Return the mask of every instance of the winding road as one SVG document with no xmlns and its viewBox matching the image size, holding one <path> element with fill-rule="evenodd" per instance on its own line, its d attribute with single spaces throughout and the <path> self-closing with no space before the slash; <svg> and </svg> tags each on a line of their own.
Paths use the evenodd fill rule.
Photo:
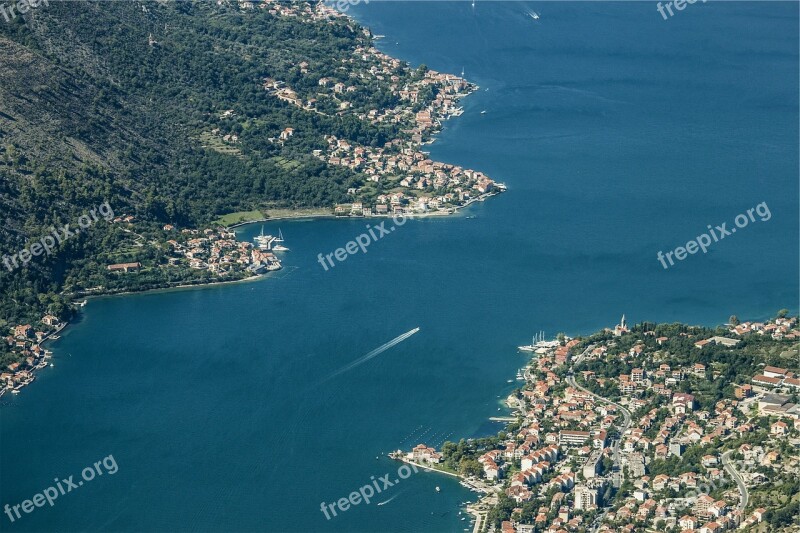
<svg viewBox="0 0 800 533">
<path fill-rule="evenodd" d="M 574 378 L 573 372 L 574 366 L 580 363 L 584 357 L 595 345 L 590 345 L 581 355 L 576 358 L 570 368 L 569 374 L 566 379 L 569 385 L 576 388 L 602 402 L 613 405 L 619 409 L 623 415 L 623 423 L 620 429 L 620 438 L 615 440 L 613 451 L 613 458 L 615 466 L 621 471 L 619 459 L 619 448 L 621 440 L 625 433 L 629 429 L 631 422 L 631 414 L 626 408 L 615 402 L 595 394 L 583 387 L 577 384 Z"/>
<path fill-rule="evenodd" d="M 743 480 L 730 461 L 730 455 L 733 451 L 729 451 L 722 454 L 721 458 L 725 471 L 729 473 L 732 476 L 738 487 L 740 495 L 740 502 L 737 509 L 741 512 L 744 512 L 748 504 L 749 498 L 748 492 Z"/>
<path fill-rule="evenodd" d="M 623 423 L 620 429 L 620 434 L 619 438 L 615 440 L 612 454 L 615 468 L 615 472 L 612 476 L 612 484 L 617 488 L 622 485 L 623 471 L 620 462 L 619 448 L 622 438 L 631 425 L 631 413 L 625 408 L 619 404 L 596 394 L 577 384 L 573 376 L 574 367 L 580 363 L 588 352 L 595 347 L 590 344 L 571 364 L 566 380 L 569 385 L 591 396 L 599 401 L 613 405 L 619 409 L 623 415 Z M 597 531 L 605 516 L 611 507 L 605 507 L 603 511 L 593 522 L 589 527 L 591 531 Z"/>
</svg>

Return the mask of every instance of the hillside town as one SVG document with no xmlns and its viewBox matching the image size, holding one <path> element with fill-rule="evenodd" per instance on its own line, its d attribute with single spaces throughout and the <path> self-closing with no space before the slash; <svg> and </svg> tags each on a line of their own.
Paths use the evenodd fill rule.
<svg viewBox="0 0 800 533">
<path fill-rule="evenodd" d="M 526 533 L 653 531 L 711 533 L 750 528 L 754 531 L 791 531 L 800 505 L 800 460 L 799 337 L 797 317 L 783 316 L 768 321 L 729 324 L 726 331 L 675 325 L 641 324 L 630 328 L 623 317 L 619 325 L 584 339 L 568 339 L 536 343 L 535 356 L 521 374 L 524 384 L 505 400 L 514 413 L 514 419 L 499 436 L 444 443 L 439 451 L 421 443 L 409 452 L 396 451 L 391 457 L 462 477 L 462 484 L 485 495 L 467 508 L 474 518 L 474 532 L 490 531 Z"/>
<path fill-rule="evenodd" d="M 383 53 L 373 46 L 358 46 L 339 77 L 319 74 L 307 61 L 298 65 L 298 73 L 315 86 L 315 91 L 302 94 L 283 81 L 270 78 L 264 79 L 264 88 L 269 95 L 305 111 L 326 115 L 332 112 L 339 116 L 352 116 L 369 123 L 390 125 L 397 129 L 398 137 L 378 147 L 359 145 L 333 135 L 325 136 L 326 148 L 313 150 L 313 155 L 329 164 L 346 167 L 363 176 L 366 186 L 348 190 L 354 202 L 335 206 L 335 214 L 342 216 L 370 216 L 431 213 L 448 214 L 468 203 L 505 190 L 505 186 L 494 181 L 481 172 L 431 160 L 421 149 L 440 129 L 445 120 L 463 113 L 457 102 L 478 88 L 461 77 L 427 69 L 414 71 L 405 63 Z M 346 16 L 320 2 L 313 9 L 299 4 L 288 5 L 266 2 L 262 6 L 277 15 L 303 17 L 313 20 L 331 20 Z M 382 108 L 367 108 L 362 105 L 360 95 L 370 91 L 370 84 L 375 84 L 394 98 L 398 104 Z M 286 125 L 278 137 L 270 140 L 276 143 L 287 143 L 297 132 L 293 125 Z M 376 192 L 376 185 L 387 193 Z"/>
</svg>

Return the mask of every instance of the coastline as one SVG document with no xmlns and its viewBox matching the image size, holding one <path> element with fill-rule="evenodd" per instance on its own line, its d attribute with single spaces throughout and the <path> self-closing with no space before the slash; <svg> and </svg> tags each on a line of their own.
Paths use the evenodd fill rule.
<svg viewBox="0 0 800 533">
<path fill-rule="evenodd" d="M 255 274 L 246 278 L 234 280 L 221 280 L 202 283 L 176 285 L 172 287 L 160 287 L 135 291 L 128 291 L 112 292 L 80 296 L 84 302 L 73 301 L 73 305 L 82 308 L 86 301 L 94 299 L 142 294 L 154 292 L 165 292 L 189 289 L 195 289 L 235 283 L 260 281 L 270 273 L 266 272 L 261 274 Z M 64 331 L 71 325 L 71 321 L 64 321 L 54 330 L 33 345 L 42 349 L 44 355 L 41 363 L 29 371 L 31 378 L 14 389 L 0 388 L 0 399 L 9 390 L 19 391 L 34 382 L 38 372 L 48 367 L 47 362 L 53 358 L 53 352 L 42 347 L 45 343 L 61 339 L 59 333 Z"/>
<path fill-rule="evenodd" d="M 516 510 L 502 517 L 503 531 L 509 526 L 519 533 L 518 526 L 533 527 L 532 517 L 522 518 L 516 513 L 533 500 L 535 506 L 545 489 L 555 483 L 560 489 L 559 495 L 572 494 L 574 501 L 574 511 L 592 510 L 600 514 L 591 517 L 591 530 L 612 531 L 604 520 L 617 503 L 616 494 L 609 500 L 597 498 L 585 508 L 578 501 L 580 491 L 594 490 L 597 497 L 598 487 L 614 487 L 615 491 L 622 491 L 623 481 L 638 487 L 642 479 L 648 480 L 644 466 L 638 475 L 622 468 L 639 452 L 628 448 L 637 431 L 642 431 L 642 421 L 649 430 L 649 421 L 656 409 L 637 421 L 635 408 L 643 408 L 648 405 L 632 391 L 617 390 L 617 396 L 595 392 L 577 382 L 575 377 L 582 374 L 586 380 L 589 374 L 593 380 L 595 371 L 576 371 L 586 360 L 599 361 L 609 353 L 607 346 L 616 346 L 626 336 L 632 338 L 630 351 L 624 350 L 632 358 L 639 357 L 629 366 L 641 366 L 665 345 L 671 342 L 680 343 L 680 336 L 697 337 L 690 342 L 695 348 L 707 350 L 712 346 L 720 346 L 711 357 L 712 363 L 728 356 L 725 351 L 739 346 L 743 339 L 760 334 L 773 343 L 795 343 L 790 352 L 796 351 L 800 332 L 797 326 L 797 317 L 786 316 L 788 308 L 776 317 L 762 322 L 727 323 L 722 326 L 691 326 L 682 323 L 662 324 L 644 322 L 629 330 L 624 315 L 620 324 L 613 329 L 607 328 L 573 338 L 568 337 L 554 346 L 545 341 L 535 344 L 536 350 L 519 370 L 525 378 L 524 384 L 504 401 L 514 416 L 501 417 L 505 422 L 501 441 L 487 445 L 478 442 L 475 448 L 462 455 L 459 445 L 460 466 L 467 459 L 479 458 L 483 472 L 477 475 L 455 474 L 443 468 L 453 469 L 451 464 L 444 446 L 439 452 L 421 442 L 410 451 L 398 450 L 387 455 L 391 458 L 431 472 L 436 472 L 459 478 L 460 485 L 484 494 L 478 500 L 465 506 L 465 511 L 475 519 L 473 533 L 496 530 L 486 523 L 491 512 L 501 508 L 502 500 L 514 503 Z M 753 388 L 746 382 L 732 382 L 738 389 L 727 393 L 723 399 L 713 399 L 717 406 L 732 401 L 733 396 L 743 404 L 748 399 L 759 402 L 756 418 L 765 416 L 772 421 L 776 415 L 795 419 L 795 427 L 800 426 L 796 413 L 790 416 L 795 404 L 787 403 L 793 390 L 800 389 L 800 380 L 794 378 L 788 364 L 784 368 L 771 366 L 768 359 L 765 365 L 757 361 L 748 363 L 757 372 L 779 374 L 770 383 L 769 376 L 757 374 L 752 377 Z M 675 354 L 656 370 L 651 366 L 640 373 L 648 377 L 635 382 L 638 388 L 661 387 L 657 396 L 651 397 L 651 401 L 664 402 L 665 408 L 690 420 L 696 415 L 703 420 L 702 399 L 703 391 L 694 386 L 688 387 L 688 393 L 674 392 L 660 383 L 652 385 L 654 379 L 666 382 L 670 379 L 663 367 L 687 375 L 687 383 L 691 383 L 690 374 L 699 379 L 705 379 L 706 366 L 699 364 L 702 372 L 697 376 L 697 366 L 690 363 L 704 357 L 700 352 L 692 352 L 689 362 L 675 364 Z M 589 405 L 611 405 L 612 421 L 605 427 L 596 416 L 587 431 L 571 429 L 572 425 L 564 424 L 566 417 L 561 410 L 553 416 L 565 419 L 555 426 L 540 426 L 541 418 L 546 411 L 533 412 L 533 398 L 545 398 L 554 405 L 565 402 L 590 402 Z M 737 448 L 724 448 L 728 441 L 736 442 L 736 434 L 750 433 L 749 425 L 743 424 L 719 435 L 709 427 L 700 431 L 707 436 L 681 441 L 677 435 L 668 439 L 688 448 L 700 449 L 711 442 L 710 437 L 721 438 L 720 447 L 728 450 L 721 455 L 727 472 L 726 458 Z M 751 509 L 752 513 L 747 513 L 747 490 L 740 478 L 736 481 L 739 495 L 738 518 L 746 525 L 762 522 L 760 516 L 766 509 Z M 590 450 L 596 450 L 597 457 L 612 461 L 612 466 L 597 467 L 599 459 L 591 466 Z M 664 497 L 662 489 L 652 488 L 655 494 L 649 497 L 654 503 Z M 528 445 L 528 438 L 533 433 L 537 438 L 518 456 L 516 451 Z M 674 333 L 678 330 L 660 329 L 662 337 L 657 337 L 660 328 L 678 328 L 687 328 L 689 332 Z M 707 468 L 706 460 L 714 457 L 713 453 L 695 461 Z M 787 350 L 781 350 L 779 357 L 783 363 L 794 363 L 794 359 L 784 360 Z M 617 377 L 607 378 L 622 383 L 628 375 L 620 372 Z M 771 405 L 775 402 L 781 406 L 776 410 L 761 406 L 762 401 Z M 560 379 L 543 381 L 546 373 L 550 373 Z M 773 422 L 769 435 L 775 437 L 775 427 L 782 422 Z M 549 520 L 540 513 L 535 518 L 536 523 Z M 726 336 L 719 336 L 718 327 L 726 327 Z M 547 431 L 547 439 L 539 440 L 540 430 Z M 606 442 L 606 431 L 618 434 Z M 768 357 L 763 352 L 753 355 L 754 359 Z M 655 479 L 678 477 L 663 473 Z M 578 446 L 584 446 L 578 454 L 572 452 Z M 569 463 L 577 458 L 578 464 L 576 468 Z M 542 477 L 544 471 L 557 477 Z M 744 464 L 753 466 L 745 456 Z M 587 464 L 593 469 L 587 475 Z M 482 439 L 466 439 L 469 443 Z M 650 346 L 644 339 L 651 337 Z M 765 440 L 764 445 L 776 443 Z M 516 428 L 510 429 L 513 424 L 520 424 Z M 683 413 L 680 408 L 688 405 Z M 511 474 L 504 474 L 509 467 Z M 538 376 L 531 375 L 534 369 Z M 741 391 L 752 390 L 751 394 Z M 599 437 L 602 444 L 596 444 Z M 524 436 L 525 442 L 519 443 Z M 593 432 L 599 427 L 599 433 Z M 576 404 L 566 403 L 571 407 Z"/>
<path fill-rule="evenodd" d="M 300 220 L 347 219 L 358 218 L 362 219 L 395 218 L 401 216 L 405 219 L 423 219 L 431 217 L 448 217 L 457 215 L 460 211 L 477 202 L 482 202 L 507 190 L 506 185 L 497 182 L 496 187 L 451 207 L 434 209 L 418 212 L 403 212 L 385 215 L 372 213 L 343 215 L 332 213 L 329 207 L 323 210 L 314 208 L 278 209 L 275 216 L 270 216 L 269 212 L 263 213 L 265 218 L 238 222 L 228 226 L 220 225 L 226 229 L 231 230 L 248 225 L 283 220 Z M 113 296 L 120 296 L 158 291 L 166 291 L 187 289 L 241 282 L 259 280 L 269 272 L 259 274 L 254 274 L 245 278 L 229 280 L 200 281 L 196 283 L 183 283 L 173 286 L 148 288 L 143 290 L 125 290 L 102 292 L 95 294 L 73 294 L 71 298 L 85 300 Z M 48 340 L 54 340 L 52 337 L 66 328 L 71 323 L 67 321 L 60 325 L 58 329 L 42 339 L 37 346 Z M 31 378 L 14 390 L 18 390 L 31 383 L 35 380 L 35 372 L 47 366 L 43 364 L 31 369 Z M 432 144 L 437 140 L 433 137 L 422 144 L 428 145 Z M 3 388 L 0 392 L 0 398 L 7 389 Z M 449 120 L 453 116 L 445 116 L 442 120 Z M 467 96 L 474 91 L 470 91 L 463 96 Z"/>
<path fill-rule="evenodd" d="M 350 215 L 336 215 L 332 213 L 322 214 L 305 213 L 301 208 L 295 214 L 287 213 L 278 216 L 238 222 L 229 226 L 225 226 L 226 229 L 233 229 L 253 224 L 266 223 L 281 220 L 313 220 L 336 219 L 342 220 L 357 219 L 388 219 L 398 215 L 360 215 L 356 216 Z M 428 212 L 403 214 L 402 216 L 407 219 L 421 219 L 433 217 L 451 217 L 458 214 L 459 211 L 468 207 L 476 202 L 483 201 L 491 197 L 499 195 L 506 191 L 506 187 L 495 191 L 489 191 L 467 201 L 463 205 L 454 206 L 446 210 L 432 211 Z"/>
</svg>

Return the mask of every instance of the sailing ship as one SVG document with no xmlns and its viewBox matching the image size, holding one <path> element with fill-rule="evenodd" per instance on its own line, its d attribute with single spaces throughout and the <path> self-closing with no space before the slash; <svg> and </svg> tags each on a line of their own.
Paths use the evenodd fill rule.
<svg viewBox="0 0 800 533">
<path fill-rule="evenodd" d="M 263 224 L 262 226 L 260 235 L 255 237 L 254 240 L 257 244 L 259 249 L 264 250 L 271 250 L 272 243 L 275 239 L 275 237 L 271 235 L 265 235 Z"/>
<path fill-rule="evenodd" d="M 528 352 L 533 352 L 544 343 L 544 331 L 541 331 L 532 337 L 532 341 L 530 345 L 519 346 L 518 349 L 519 351 Z"/>
<path fill-rule="evenodd" d="M 289 251 L 289 248 L 285 247 L 282 243 L 285 242 L 283 237 L 282 232 L 279 227 L 279 237 L 274 238 L 272 242 L 279 243 L 271 247 L 273 251 L 280 251 L 282 252 Z"/>
</svg>

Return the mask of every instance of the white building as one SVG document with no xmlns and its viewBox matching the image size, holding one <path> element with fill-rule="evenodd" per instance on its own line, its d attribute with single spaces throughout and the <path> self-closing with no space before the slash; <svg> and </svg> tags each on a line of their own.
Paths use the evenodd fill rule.
<svg viewBox="0 0 800 533">
<path fill-rule="evenodd" d="M 575 510 L 590 510 L 597 507 L 597 503 L 598 491 L 581 485 L 575 488 Z"/>
</svg>

